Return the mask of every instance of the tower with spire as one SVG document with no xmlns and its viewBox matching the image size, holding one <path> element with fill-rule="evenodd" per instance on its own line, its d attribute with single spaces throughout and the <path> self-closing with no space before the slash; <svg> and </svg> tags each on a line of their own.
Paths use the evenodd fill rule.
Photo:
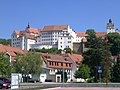
<svg viewBox="0 0 120 90">
<path fill-rule="evenodd" d="M 30 28 L 29 21 L 28 24 L 27 28 Z"/>
<path fill-rule="evenodd" d="M 111 33 L 115 32 L 114 25 L 114 24 L 110 18 L 109 21 L 106 26 L 106 30 L 107 34 L 110 33 Z"/>
</svg>

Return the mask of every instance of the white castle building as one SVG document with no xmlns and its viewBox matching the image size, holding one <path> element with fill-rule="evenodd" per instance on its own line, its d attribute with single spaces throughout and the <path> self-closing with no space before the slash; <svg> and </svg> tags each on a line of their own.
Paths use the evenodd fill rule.
<svg viewBox="0 0 120 90">
<path fill-rule="evenodd" d="M 14 30 L 11 36 L 11 45 L 14 47 L 18 47 L 22 49 L 23 50 L 29 50 L 31 48 L 30 45 L 31 44 L 35 44 L 36 43 L 35 36 L 36 38 L 39 34 L 39 30 L 34 28 L 30 28 L 28 24 L 28 28 L 27 26 L 26 29 L 22 31 Z"/>
<path fill-rule="evenodd" d="M 29 24 L 25 29 L 26 30 L 18 31 L 20 30 L 16 30 L 12 33 L 11 38 L 11 42 L 12 40 L 11 45 L 14 47 L 18 47 L 22 49 L 23 50 L 28 50 L 32 48 L 42 49 L 43 48 L 47 49 L 52 48 L 57 48 L 63 50 L 65 49 L 63 48 L 70 48 L 72 50 L 78 46 L 79 46 L 82 41 L 87 35 L 85 32 L 76 32 L 68 25 L 56 25 L 44 26 L 42 29 L 30 28 Z M 110 18 L 109 21 L 106 26 L 106 32 L 96 32 L 96 36 L 105 36 L 106 34 L 115 32 L 120 33 L 120 30 L 115 30 L 114 28 L 114 24 Z"/>
<path fill-rule="evenodd" d="M 64 50 L 64 48 L 71 48 L 72 51 L 73 49 L 73 43 L 80 43 L 83 38 L 85 38 L 86 34 L 81 32 L 78 32 L 80 33 L 74 31 L 69 25 L 58 25 L 44 26 L 43 29 L 40 29 L 30 28 L 29 24 L 26 29 L 22 31 L 15 30 L 12 34 L 11 36 L 12 40 L 12 46 L 21 48 L 23 50 L 28 50 L 32 48 L 36 48 L 40 49 L 45 48 L 45 49 L 52 48 L 56 48 Z"/>
</svg>

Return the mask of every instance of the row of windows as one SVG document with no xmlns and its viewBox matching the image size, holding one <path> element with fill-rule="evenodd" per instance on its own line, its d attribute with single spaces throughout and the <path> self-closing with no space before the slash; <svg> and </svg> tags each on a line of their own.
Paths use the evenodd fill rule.
<svg viewBox="0 0 120 90">
<path fill-rule="evenodd" d="M 54 37 L 59 37 L 57 35 L 53 36 L 47 36 L 49 35 L 45 36 L 42 36 L 42 38 Z"/>
<path fill-rule="evenodd" d="M 20 44 L 20 42 L 16 42 L 14 43 L 13 44 L 13 45 Z"/>
<path fill-rule="evenodd" d="M 60 34 L 60 32 L 43 32 L 42 35 L 54 34 Z"/>
<path fill-rule="evenodd" d="M 68 37 L 68 39 L 71 39 L 71 37 Z M 61 39 L 62 39 L 62 38 L 61 37 Z"/>
<path fill-rule="evenodd" d="M 69 46 L 66 46 L 66 48 L 69 48 Z M 62 49 L 62 46 L 61 47 Z"/>
<path fill-rule="evenodd" d="M 62 67 L 63 65 L 63 63 L 55 62 L 49 62 L 49 65 L 55 66 L 59 66 L 61 64 Z M 66 67 L 71 67 L 71 64 L 66 63 Z"/>
<path fill-rule="evenodd" d="M 44 42 L 41 44 L 57 44 L 57 42 Z"/>
<path fill-rule="evenodd" d="M 49 72 L 59 72 L 63 71 L 63 69 L 50 69 Z M 66 69 L 65 72 L 67 72 L 69 75 L 71 70 Z"/>
<path fill-rule="evenodd" d="M 16 38 L 17 38 L 17 35 L 15 35 L 11 37 Z"/>
<path fill-rule="evenodd" d="M 68 41 L 68 43 L 71 43 L 71 41 Z M 62 44 L 62 42 L 59 43 Z"/>
<path fill-rule="evenodd" d="M 68 43 L 71 43 L 71 41 L 68 41 Z"/>
<path fill-rule="evenodd" d="M 13 41 L 17 41 L 21 39 L 19 38 L 15 39 L 12 39 Z"/>
<path fill-rule="evenodd" d="M 49 41 L 52 40 L 50 41 L 54 40 L 58 40 L 56 39 L 42 39 L 42 41 Z"/>
</svg>

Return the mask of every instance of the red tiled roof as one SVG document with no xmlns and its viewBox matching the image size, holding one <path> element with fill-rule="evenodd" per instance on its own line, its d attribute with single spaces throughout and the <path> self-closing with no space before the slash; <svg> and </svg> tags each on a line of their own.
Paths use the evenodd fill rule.
<svg viewBox="0 0 120 90">
<path fill-rule="evenodd" d="M 18 36 L 20 33 L 20 31 L 16 30 L 15 31 L 15 32 Z"/>
<path fill-rule="evenodd" d="M 15 33 L 20 36 L 22 36 L 25 32 L 25 30 L 21 31 L 15 30 Z"/>
<path fill-rule="evenodd" d="M 72 54 L 68 53 L 68 55 L 71 59 L 71 61 L 72 59 L 74 63 L 75 62 L 77 66 L 79 66 L 83 59 L 83 56 L 79 54 Z"/>
<path fill-rule="evenodd" d="M 106 32 L 96 32 L 96 36 L 105 36 L 106 34 Z"/>
<path fill-rule="evenodd" d="M 44 29 L 43 27 L 42 32 L 45 31 L 59 31 L 64 30 L 68 28 L 68 25 L 53 25 L 49 26 L 44 26 Z"/>
<path fill-rule="evenodd" d="M 27 28 L 27 29 L 30 33 L 39 34 L 40 33 L 40 29 L 32 28 Z M 22 31 L 15 30 L 15 33 L 20 36 L 21 36 L 25 33 L 27 33 L 26 30 L 22 30 Z"/>
<path fill-rule="evenodd" d="M 88 35 L 84 32 L 76 32 L 77 36 L 81 37 L 82 36 L 83 37 Z"/>
<path fill-rule="evenodd" d="M 25 30 L 24 30 L 20 31 L 19 37 L 20 36 L 22 36 L 25 32 Z"/>
<path fill-rule="evenodd" d="M 20 49 L 20 48 L 8 46 L 2 45 L 0 45 L 0 52 L 7 53 L 8 52 L 11 56 L 12 59 L 15 57 L 17 53 L 20 53 L 23 54 L 27 52 Z"/>
<path fill-rule="evenodd" d="M 30 33 L 32 33 L 39 34 L 39 30 L 35 28 L 28 28 L 27 31 L 28 29 Z"/>
<path fill-rule="evenodd" d="M 51 54 L 43 53 L 42 54 L 44 57 L 45 58 L 48 60 L 52 61 L 61 62 L 72 63 L 68 60 L 65 59 L 69 59 L 62 56 L 58 55 Z"/>
<path fill-rule="evenodd" d="M 29 39 L 35 40 L 35 35 L 31 35 L 28 33 L 26 33 L 26 38 Z"/>
<path fill-rule="evenodd" d="M 84 32 L 76 32 L 77 36 L 84 36 L 82 37 L 87 36 L 89 36 Z M 106 32 L 96 32 L 96 36 L 105 36 L 106 34 Z"/>
</svg>

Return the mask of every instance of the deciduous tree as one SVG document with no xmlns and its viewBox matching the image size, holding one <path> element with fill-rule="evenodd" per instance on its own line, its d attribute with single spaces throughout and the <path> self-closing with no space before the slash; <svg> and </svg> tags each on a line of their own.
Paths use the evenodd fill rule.
<svg viewBox="0 0 120 90">
<path fill-rule="evenodd" d="M 16 62 L 13 63 L 13 66 L 15 67 L 13 67 L 17 73 L 21 73 L 25 75 L 31 74 L 35 74 L 39 75 L 42 71 L 42 67 L 43 61 L 41 55 L 31 52 L 26 53 L 28 54 L 21 55 L 23 54 L 18 54 L 16 58 Z"/>
<path fill-rule="evenodd" d="M 11 67 L 10 60 L 9 56 L 8 56 L 4 53 L 0 53 L 0 75 L 2 75 L 2 77 L 9 77 L 11 73 Z"/>
<path fill-rule="evenodd" d="M 90 69 L 87 65 L 83 64 L 82 63 L 79 67 L 79 68 L 75 73 L 74 77 L 77 78 L 79 78 L 86 79 L 90 77 Z"/>
</svg>

